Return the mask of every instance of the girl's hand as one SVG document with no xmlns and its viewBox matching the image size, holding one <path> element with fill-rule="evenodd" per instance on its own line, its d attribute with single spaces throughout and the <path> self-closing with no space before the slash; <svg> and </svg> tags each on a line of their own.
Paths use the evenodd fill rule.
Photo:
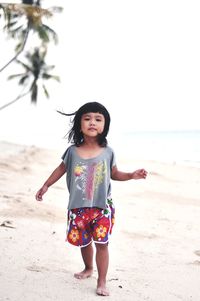
<svg viewBox="0 0 200 301">
<path fill-rule="evenodd" d="M 131 179 L 137 179 L 135 180 L 140 179 L 145 179 L 147 175 L 147 171 L 144 169 L 139 169 L 135 171 L 134 171 L 131 176 Z"/>
<path fill-rule="evenodd" d="M 45 185 L 36 193 L 35 197 L 37 201 L 41 201 L 43 200 L 42 196 L 43 198 L 44 193 L 46 193 L 48 189 L 48 187 L 49 186 Z"/>
</svg>

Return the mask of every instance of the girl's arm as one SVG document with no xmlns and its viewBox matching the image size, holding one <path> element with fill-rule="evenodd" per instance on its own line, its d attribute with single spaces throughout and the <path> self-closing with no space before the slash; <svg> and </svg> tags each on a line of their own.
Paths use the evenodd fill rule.
<svg viewBox="0 0 200 301">
<path fill-rule="evenodd" d="M 65 173 L 66 172 L 66 168 L 63 162 L 52 172 L 52 173 L 48 179 L 47 179 L 43 185 L 36 194 L 35 198 L 36 198 L 37 201 L 41 201 L 43 200 L 42 196 L 43 198 L 44 193 L 46 193 L 49 187 L 59 180 Z"/>
<path fill-rule="evenodd" d="M 114 180 L 121 181 L 125 181 L 133 179 L 145 179 L 147 175 L 147 171 L 144 169 L 140 169 L 136 170 L 133 172 L 123 172 L 118 170 L 116 165 L 112 168 L 111 179 Z"/>
</svg>

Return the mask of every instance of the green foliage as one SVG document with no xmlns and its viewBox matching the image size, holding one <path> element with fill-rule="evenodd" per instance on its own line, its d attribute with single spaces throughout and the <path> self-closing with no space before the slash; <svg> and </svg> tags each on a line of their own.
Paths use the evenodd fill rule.
<svg viewBox="0 0 200 301">
<path fill-rule="evenodd" d="M 59 82 L 60 80 L 59 76 L 50 74 L 49 75 L 48 71 L 54 69 L 55 66 L 51 65 L 50 66 L 46 64 L 45 59 L 46 53 L 46 49 L 44 48 L 35 48 L 31 51 L 27 52 L 25 56 L 26 62 L 24 62 L 20 60 L 16 60 L 16 61 L 24 70 L 24 72 L 22 73 L 11 75 L 7 78 L 10 80 L 15 79 L 19 79 L 18 84 L 21 85 L 28 85 L 29 82 L 29 89 L 28 87 L 31 97 L 31 102 L 35 104 L 37 103 L 38 97 L 38 83 L 41 81 L 51 80 L 55 80 Z M 46 97 L 49 98 L 49 94 L 46 87 L 44 83 L 42 85 L 43 91 Z"/>
<path fill-rule="evenodd" d="M 8 77 L 9 80 L 18 79 L 18 84 L 29 88 L 27 92 L 18 96 L 15 100 L 0 108 L 1 109 L 6 107 L 22 97 L 30 93 L 31 98 L 31 102 L 36 104 L 38 99 L 38 81 L 45 81 L 52 79 L 59 82 L 60 80 L 59 76 L 50 74 L 48 72 L 56 67 L 53 65 L 47 65 L 45 62 L 45 57 L 47 53 L 48 43 L 52 41 L 56 44 L 58 43 L 58 37 L 56 32 L 46 24 L 43 21 L 43 19 L 53 17 L 54 14 L 62 12 L 63 8 L 61 7 L 51 7 L 47 9 L 43 9 L 40 4 L 40 0 L 22 0 L 22 4 L 8 3 L 0 3 L 0 17 L 2 11 L 5 24 L 3 28 L 8 37 L 16 40 L 15 52 L 16 52 L 14 57 L 0 69 L 1 73 L 10 63 L 15 62 L 23 68 L 25 72 L 12 75 Z M 39 42 L 32 52 L 31 49 L 26 52 L 25 57 L 26 62 L 17 58 L 22 54 L 29 39 L 30 33 L 37 36 Z M 49 94 L 44 84 L 42 84 L 43 91 L 47 98 L 49 98 Z"/>
</svg>

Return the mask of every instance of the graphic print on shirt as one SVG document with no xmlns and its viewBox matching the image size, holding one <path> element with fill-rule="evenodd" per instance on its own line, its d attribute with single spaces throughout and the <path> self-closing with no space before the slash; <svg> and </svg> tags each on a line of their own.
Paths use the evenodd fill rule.
<svg viewBox="0 0 200 301">
<path fill-rule="evenodd" d="M 83 195 L 83 199 L 90 201 L 93 200 L 93 197 L 99 186 L 103 181 L 107 172 L 106 163 L 103 161 L 97 163 L 93 162 L 91 164 L 85 165 L 85 164 L 81 162 L 76 165 L 74 169 L 75 180 L 77 189 L 82 191 Z"/>
</svg>

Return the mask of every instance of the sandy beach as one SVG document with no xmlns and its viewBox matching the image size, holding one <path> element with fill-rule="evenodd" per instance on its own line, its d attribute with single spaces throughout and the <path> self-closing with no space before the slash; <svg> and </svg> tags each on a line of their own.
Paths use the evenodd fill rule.
<svg viewBox="0 0 200 301">
<path fill-rule="evenodd" d="M 60 161 L 61 153 L 55 150 L 42 149 L 35 146 L 24 146 L 1 142 L 0 147 L 0 236 L 1 243 L 0 252 L 0 301 L 73 301 L 77 300 L 90 301 L 102 298 L 112 301 L 147 301 L 200 301 L 200 295 L 200 179 L 200 168 L 179 165 L 175 163 L 165 163 L 153 161 L 138 161 L 128 158 L 117 158 L 119 169 L 127 170 L 141 168 L 145 168 L 149 173 L 146 180 L 122 182 L 112 182 L 113 197 L 116 209 L 116 222 L 110 244 L 110 263 L 108 277 L 109 297 L 100 297 L 95 294 L 97 273 L 96 268 L 92 277 L 85 280 L 78 280 L 73 277 L 74 272 L 80 271 L 83 267 L 79 249 L 69 245 L 65 242 L 66 220 L 66 212 L 68 196 L 64 177 L 51 188 L 41 203 L 36 202 L 34 197 L 36 192 L 50 173 Z"/>
</svg>

